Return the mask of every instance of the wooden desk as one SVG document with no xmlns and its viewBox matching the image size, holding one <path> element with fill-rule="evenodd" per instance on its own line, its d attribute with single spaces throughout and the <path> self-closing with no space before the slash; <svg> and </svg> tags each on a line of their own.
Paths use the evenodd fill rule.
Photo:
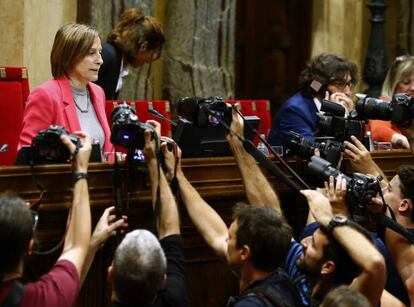
<svg viewBox="0 0 414 307">
<path fill-rule="evenodd" d="M 219 261 L 206 245 L 195 229 L 184 210 L 181 210 L 181 226 L 184 241 L 191 306 L 223 306 L 228 296 L 237 293 L 237 282 L 224 264 Z M 183 161 L 183 169 L 190 181 L 208 203 L 213 206 L 229 225 L 231 218 L 231 207 L 238 201 L 246 201 L 243 184 L 236 164 L 232 157 L 188 159 Z M 69 165 L 35 166 L 35 177 L 46 190 L 40 208 L 40 217 L 36 236 L 37 246 L 41 251 L 54 246 L 63 236 L 68 209 L 71 205 L 71 169 Z M 128 198 L 129 206 L 125 211 L 129 218 L 130 229 L 139 228 L 151 228 L 152 214 L 150 190 L 146 171 L 144 169 L 135 173 L 128 188 L 124 190 L 123 197 Z M 79 306 L 104 306 L 107 299 L 106 269 L 111 261 L 114 244 L 108 244 L 97 256 L 79 298 Z M 89 173 L 89 186 L 93 225 L 97 222 L 104 209 L 114 203 L 112 180 L 113 165 L 106 163 L 90 164 Z M 33 201 L 39 197 L 39 192 L 32 179 L 29 167 L 0 167 L 0 191 L 12 191 L 28 201 Z M 267 176 L 280 195 L 289 220 L 298 228 L 306 216 L 306 205 L 298 199 L 298 194 L 279 182 L 275 177 Z M 399 165 L 412 163 L 413 157 L 409 151 L 375 152 L 373 157 L 383 170 L 387 177 L 392 177 Z M 34 278 L 47 271 L 60 254 L 60 250 L 50 255 L 34 256 L 29 259 L 26 271 L 27 278 Z M 289 160 L 289 165 L 301 173 L 306 165 L 303 161 Z M 348 161 L 344 161 L 344 172 L 352 171 Z"/>
</svg>

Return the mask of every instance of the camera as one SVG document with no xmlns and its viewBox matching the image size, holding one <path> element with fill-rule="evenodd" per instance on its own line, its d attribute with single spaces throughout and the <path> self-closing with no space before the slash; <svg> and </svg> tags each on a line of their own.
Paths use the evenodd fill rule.
<svg viewBox="0 0 414 307">
<path fill-rule="evenodd" d="M 366 220 L 367 214 L 366 208 L 370 203 L 372 198 L 376 196 L 381 190 L 380 182 L 383 178 L 379 176 L 376 178 L 360 173 L 353 173 L 350 177 L 345 175 L 335 168 L 327 161 L 317 156 L 313 156 L 308 166 L 310 175 L 322 181 L 327 181 L 330 176 L 336 177 L 340 175 L 346 180 L 347 184 L 346 199 L 351 213 L 356 221 L 362 222 Z"/>
<path fill-rule="evenodd" d="M 67 135 L 74 145 L 75 144 L 77 147 L 80 142 L 79 138 L 75 135 L 71 135 L 64 127 L 56 125 L 50 125 L 47 130 L 43 130 L 39 131 L 38 135 L 33 139 L 32 145 L 36 162 L 57 163 L 62 163 L 67 162 L 70 158 L 70 153 L 68 148 L 62 142 L 60 138 L 61 135 Z"/>
<path fill-rule="evenodd" d="M 322 136 L 329 136 L 334 137 L 337 141 L 342 142 L 350 139 L 351 135 L 353 135 L 363 142 L 365 136 L 366 124 L 364 120 L 361 120 L 356 112 L 352 112 L 345 118 L 345 108 L 337 103 L 326 100 L 323 100 L 321 110 L 325 112 L 325 114 L 317 113 L 317 135 Z"/>
<path fill-rule="evenodd" d="M 226 103 L 223 98 L 215 96 L 207 98 L 193 97 L 186 97 L 179 99 L 176 106 L 176 110 L 178 115 L 183 118 L 192 123 L 198 127 L 216 127 L 220 125 L 220 120 L 219 122 L 218 117 L 228 125 L 230 125 L 232 120 L 231 105 Z"/>
<path fill-rule="evenodd" d="M 414 105 L 413 98 L 403 93 L 399 93 L 394 96 L 390 102 L 362 95 L 359 95 L 359 99 L 356 105 L 356 110 L 358 114 L 361 118 L 368 119 L 372 119 L 389 120 L 395 123 L 406 127 L 410 126 L 414 117 Z"/>
<path fill-rule="evenodd" d="M 286 152 L 287 155 L 297 155 L 301 157 L 306 159 L 310 159 L 314 154 L 315 148 L 319 149 L 321 157 L 329 162 L 334 165 L 337 165 L 341 157 L 341 153 L 345 150 L 345 146 L 340 142 L 336 141 L 332 139 L 326 138 L 320 141 L 321 142 L 307 140 L 306 138 L 302 137 L 297 133 L 293 131 L 290 131 L 292 137 L 290 141 L 289 148 Z"/>
<path fill-rule="evenodd" d="M 144 132 L 147 129 L 153 130 L 152 126 L 140 122 L 137 116 L 130 106 L 124 102 L 118 106 L 112 111 L 111 118 L 112 123 L 111 136 L 111 141 L 114 145 L 118 145 L 131 150 L 138 149 L 142 149 L 145 143 Z"/>
</svg>

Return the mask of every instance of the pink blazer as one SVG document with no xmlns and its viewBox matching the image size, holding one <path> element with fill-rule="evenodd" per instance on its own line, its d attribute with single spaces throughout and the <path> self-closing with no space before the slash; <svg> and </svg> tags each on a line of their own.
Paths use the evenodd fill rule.
<svg viewBox="0 0 414 307">
<path fill-rule="evenodd" d="M 75 106 L 72 92 L 67 78 L 61 78 L 47 81 L 33 90 L 28 97 L 26 107 L 24 112 L 23 125 L 19 140 L 18 151 L 22 146 L 31 145 L 33 139 L 40 130 L 46 130 L 51 124 L 64 126 L 70 133 L 81 130 L 80 125 Z M 88 85 L 91 99 L 98 119 L 103 129 L 105 136 L 105 143 L 103 147 L 103 152 L 110 152 L 112 147 L 110 140 L 110 131 L 105 112 L 105 94 L 101 87 L 90 82 Z"/>
</svg>

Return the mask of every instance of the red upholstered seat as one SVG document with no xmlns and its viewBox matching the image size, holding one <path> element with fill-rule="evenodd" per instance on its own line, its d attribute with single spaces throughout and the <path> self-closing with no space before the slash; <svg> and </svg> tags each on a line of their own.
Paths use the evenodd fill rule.
<svg viewBox="0 0 414 307">
<path fill-rule="evenodd" d="M 27 101 L 27 98 L 30 92 L 29 87 L 28 71 L 26 67 L 0 67 L 0 82 L 19 82 L 21 85 L 22 96 L 21 100 L 23 104 L 24 107 Z"/>
<path fill-rule="evenodd" d="M 266 139 L 267 139 L 269 132 L 271 128 L 271 123 L 270 104 L 269 100 L 227 100 L 225 101 L 231 104 L 240 103 L 241 107 L 241 113 L 246 116 L 253 115 L 257 115 L 260 119 L 260 124 L 258 130 L 258 134 L 264 134 Z M 254 137 L 254 143 L 257 144 L 258 142 L 258 137 Z"/>
<path fill-rule="evenodd" d="M 171 118 L 170 107 L 169 101 L 163 100 L 138 100 L 134 101 L 125 101 L 136 113 L 140 122 L 145 122 L 149 119 L 155 120 L 161 124 L 161 133 L 163 136 L 167 136 L 171 137 L 171 124 L 158 118 L 154 116 L 148 112 L 148 108 L 152 108 L 160 113 L 169 119 Z M 111 114 L 113 109 L 124 101 L 120 100 L 106 100 L 106 113 L 109 124 L 111 125 Z"/>
<path fill-rule="evenodd" d="M 5 82 L 0 82 L 0 147 L 4 144 L 8 144 L 8 151 L 0 153 L 0 165 L 13 165 L 14 163 L 17 151 L 17 147 L 20 133 L 22 128 L 23 112 L 23 105 L 22 103 L 24 94 L 22 88 L 22 83 L 15 81 L 9 81 Z"/>
</svg>

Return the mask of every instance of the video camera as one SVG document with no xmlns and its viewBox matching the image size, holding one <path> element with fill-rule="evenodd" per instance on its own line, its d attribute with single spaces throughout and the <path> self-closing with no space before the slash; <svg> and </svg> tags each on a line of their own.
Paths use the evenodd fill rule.
<svg viewBox="0 0 414 307">
<path fill-rule="evenodd" d="M 413 120 L 414 116 L 414 103 L 413 98 L 403 93 L 399 93 L 394 96 L 390 102 L 385 101 L 380 99 L 370 97 L 362 95 L 357 95 L 359 99 L 356 104 L 356 110 L 360 118 L 369 119 L 374 119 L 387 120 L 406 127 L 410 126 Z"/>
<path fill-rule="evenodd" d="M 111 141 L 114 145 L 118 145 L 123 147 L 129 150 L 142 149 L 145 143 L 144 132 L 147 128 L 153 130 L 153 127 L 147 124 L 140 122 L 137 116 L 130 106 L 124 102 L 118 106 L 112 111 L 111 118 L 112 124 L 111 137 Z"/>
<path fill-rule="evenodd" d="M 331 175 L 336 178 L 339 174 L 346 180 L 347 184 L 346 199 L 351 213 L 357 222 L 364 222 L 367 218 L 367 207 L 370 203 L 372 198 L 376 196 L 381 190 L 380 182 L 383 178 L 379 176 L 376 178 L 360 173 L 353 173 L 350 177 L 345 175 L 335 168 L 327 161 L 317 156 L 313 156 L 308 166 L 310 175 L 322 181 L 327 181 Z"/>
<path fill-rule="evenodd" d="M 219 126 L 220 122 L 217 118 L 219 118 L 224 121 L 227 125 L 231 125 L 232 118 L 231 105 L 226 103 L 223 98 L 215 96 L 207 98 L 193 97 L 186 97 L 179 99 L 176 106 L 176 110 L 178 115 L 197 126 L 198 127 L 215 127 Z"/>
<path fill-rule="evenodd" d="M 72 142 L 75 146 L 80 146 L 80 140 L 76 135 L 70 134 L 68 132 L 64 127 L 56 125 L 50 125 L 47 130 L 43 130 L 39 131 L 38 135 L 34 138 L 32 144 L 34 156 L 34 160 L 38 163 L 44 162 L 45 163 L 63 163 L 67 162 L 70 158 L 70 153 L 68 149 L 65 144 L 63 144 L 60 138 L 61 135 L 67 135 Z"/>
<path fill-rule="evenodd" d="M 318 148 L 320 152 L 321 157 L 334 165 L 337 165 L 341 157 L 341 153 L 345 150 L 345 146 L 342 143 L 329 138 L 325 138 L 319 141 L 312 141 L 308 140 L 304 137 L 302 137 L 297 133 L 293 131 L 289 131 L 293 138 L 291 138 L 288 150 L 286 151 L 286 155 L 298 155 L 298 156 L 309 160 L 314 154 L 315 149 Z"/>
<path fill-rule="evenodd" d="M 345 108 L 337 103 L 327 100 L 322 100 L 321 111 L 325 111 L 325 114 L 317 113 L 317 135 L 322 136 L 330 136 L 335 138 L 339 142 L 350 140 L 350 136 L 353 135 L 359 139 L 364 142 L 366 125 L 364 120 L 360 120 L 356 112 L 352 112 L 345 118 Z"/>
</svg>

